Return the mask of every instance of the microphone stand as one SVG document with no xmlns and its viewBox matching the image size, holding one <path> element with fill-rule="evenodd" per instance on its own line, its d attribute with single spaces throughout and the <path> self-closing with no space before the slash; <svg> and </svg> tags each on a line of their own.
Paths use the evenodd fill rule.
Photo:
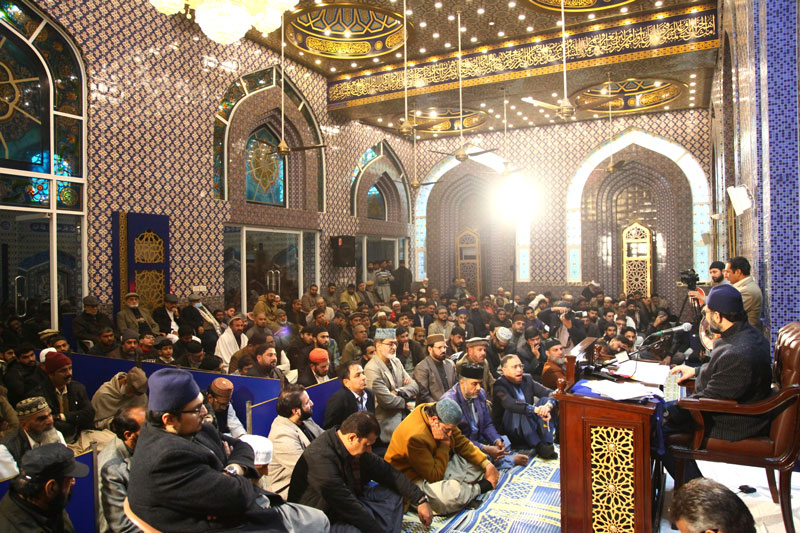
<svg viewBox="0 0 800 533">
<path fill-rule="evenodd" d="M 586 377 L 590 377 L 614 381 L 618 381 L 618 378 L 609 374 L 601 372 L 602 369 L 617 363 L 616 357 L 614 359 L 598 365 L 593 362 L 584 368 L 584 374 Z M 660 337 L 658 341 L 648 344 L 643 344 L 636 350 L 628 355 L 629 359 L 636 361 L 643 360 L 638 355 L 646 349 L 650 348 L 656 345 L 661 340 Z M 595 346 L 595 358 L 599 357 L 600 346 Z M 652 336 L 651 334 L 648 338 Z"/>
</svg>

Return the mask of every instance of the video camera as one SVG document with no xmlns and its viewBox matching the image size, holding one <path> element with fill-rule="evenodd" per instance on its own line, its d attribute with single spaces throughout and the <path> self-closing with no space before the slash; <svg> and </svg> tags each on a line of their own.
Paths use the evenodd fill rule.
<svg viewBox="0 0 800 533">
<path fill-rule="evenodd" d="M 688 290 L 693 291 L 697 290 L 697 284 L 699 281 L 699 276 L 694 269 L 688 269 L 680 272 L 680 281 L 685 284 L 688 288 Z"/>
</svg>

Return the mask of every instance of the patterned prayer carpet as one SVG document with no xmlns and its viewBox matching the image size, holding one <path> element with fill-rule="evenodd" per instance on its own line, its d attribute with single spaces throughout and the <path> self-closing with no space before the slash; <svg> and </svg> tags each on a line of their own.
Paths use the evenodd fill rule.
<svg viewBox="0 0 800 533">
<path fill-rule="evenodd" d="M 449 517 L 436 517 L 430 529 L 423 527 L 415 513 L 406 513 L 403 523 L 403 531 L 407 533 L 554 533 L 560 532 L 561 511 L 560 506 L 560 475 L 559 460 L 542 460 L 537 457 L 532 459 L 525 467 L 514 467 L 501 473 L 497 488 L 481 496 L 482 500 L 477 508 L 464 510 L 457 514 Z"/>
</svg>

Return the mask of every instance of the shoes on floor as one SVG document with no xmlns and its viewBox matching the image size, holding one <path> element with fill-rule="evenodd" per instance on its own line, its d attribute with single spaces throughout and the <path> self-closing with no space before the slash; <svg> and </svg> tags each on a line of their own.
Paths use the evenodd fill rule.
<svg viewBox="0 0 800 533">
<path fill-rule="evenodd" d="M 553 444 L 541 442 L 536 445 L 536 452 L 539 457 L 543 459 L 558 459 L 558 453 L 556 452 Z"/>
</svg>

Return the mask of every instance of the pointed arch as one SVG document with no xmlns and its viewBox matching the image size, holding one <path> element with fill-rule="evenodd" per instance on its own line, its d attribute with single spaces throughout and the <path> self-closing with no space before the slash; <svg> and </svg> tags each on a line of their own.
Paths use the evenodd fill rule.
<svg viewBox="0 0 800 533">
<path fill-rule="evenodd" d="M 666 156 L 680 168 L 688 182 L 692 197 L 692 222 L 693 268 L 701 275 L 709 270 L 710 246 L 704 243 L 702 235 L 710 231 L 710 221 L 711 207 L 710 188 L 706 174 L 697 160 L 686 148 L 672 141 L 637 128 L 629 128 L 612 139 L 600 145 L 587 156 L 573 177 L 567 191 L 566 208 L 567 282 L 582 282 L 581 239 L 581 200 L 584 187 L 592 171 L 604 161 L 614 154 L 633 144 Z"/>
<path fill-rule="evenodd" d="M 351 173 L 350 196 L 350 216 L 358 216 L 358 208 L 359 200 L 365 201 L 366 197 L 359 198 L 359 191 L 362 179 L 373 165 L 388 165 L 395 172 L 384 172 L 388 179 L 394 183 L 398 196 L 401 200 L 406 217 L 406 221 L 411 221 L 411 198 L 407 174 L 399 158 L 385 138 L 375 145 L 367 149 L 362 155 Z M 388 191 L 383 191 L 385 200 Z"/>
</svg>

